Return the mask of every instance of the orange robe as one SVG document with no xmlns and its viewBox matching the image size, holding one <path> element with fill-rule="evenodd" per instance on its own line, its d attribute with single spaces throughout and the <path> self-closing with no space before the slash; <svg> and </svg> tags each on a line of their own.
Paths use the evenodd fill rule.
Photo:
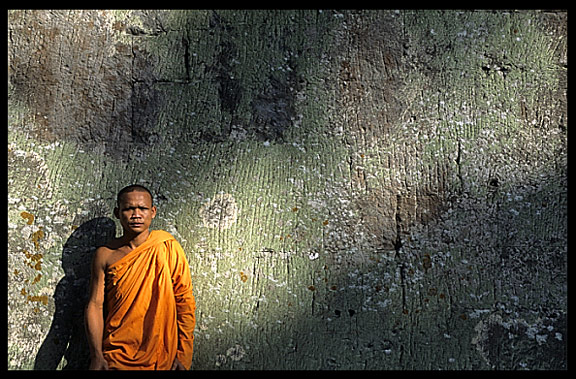
<svg viewBox="0 0 576 379">
<path fill-rule="evenodd" d="M 144 243 L 106 269 L 106 319 L 103 340 L 103 353 L 110 369 L 134 370 L 138 369 L 161 370 L 170 370 L 176 357 L 189 370 L 192 361 L 195 320 L 195 304 L 189 267 L 185 254 L 180 244 L 168 232 L 153 229 Z"/>
</svg>

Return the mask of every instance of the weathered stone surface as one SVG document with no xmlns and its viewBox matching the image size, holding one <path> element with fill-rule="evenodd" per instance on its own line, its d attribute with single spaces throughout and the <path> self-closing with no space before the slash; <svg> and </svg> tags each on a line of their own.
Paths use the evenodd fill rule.
<svg viewBox="0 0 576 379">
<path fill-rule="evenodd" d="M 14 369 L 86 367 L 87 354 L 81 317 L 90 256 L 97 245 L 120 229 L 111 217 L 117 190 L 133 181 L 150 186 L 160 211 L 153 227 L 166 229 L 180 240 L 189 256 L 198 305 L 194 369 L 566 369 L 567 255 L 567 13 L 563 11 L 300 11 L 20 10 L 8 12 L 8 245 L 8 367 Z"/>
</svg>

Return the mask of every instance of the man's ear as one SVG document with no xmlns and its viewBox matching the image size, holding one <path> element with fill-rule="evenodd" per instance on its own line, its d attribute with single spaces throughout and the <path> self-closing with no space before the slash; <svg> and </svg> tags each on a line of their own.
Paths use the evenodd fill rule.
<svg viewBox="0 0 576 379">
<path fill-rule="evenodd" d="M 119 211 L 118 207 L 115 207 L 113 213 L 116 219 L 117 219 L 121 218 L 119 216 Z"/>
<path fill-rule="evenodd" d="M 157 210 L 156 206 L 152 206 L 151 211 L 152 219 L 155 218 L 157 211 Z"/>
</svg>

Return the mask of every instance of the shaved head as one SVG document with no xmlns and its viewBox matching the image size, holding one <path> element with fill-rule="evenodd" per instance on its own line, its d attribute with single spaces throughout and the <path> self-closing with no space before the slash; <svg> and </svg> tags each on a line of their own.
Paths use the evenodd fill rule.
<svg viewBox="0 0 576 379">
<path fill-rule="evenodd" d="M 122 196 L 126 193 L 137 191 L 138 192 L 145 192 L 149 194 L 150 195 L 152 206 L 153 204 L 153 196 L 150 190 L 142 185 L 134 184 L 126 187 L 125 187 L 118 192 L 117 199 L 117 205 L 119 206 Z"/>
</svg>

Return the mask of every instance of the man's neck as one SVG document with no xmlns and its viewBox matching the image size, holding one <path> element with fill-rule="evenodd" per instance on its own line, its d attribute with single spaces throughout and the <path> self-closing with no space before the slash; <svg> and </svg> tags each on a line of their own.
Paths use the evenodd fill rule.
<svg viewBox="0 0 576 379">
<path fill-rule="evenodd" d="M 133 234 L 124 232 L 124 234 L 122 237 L 122 241 L 123 245 L 127 246 L 132 250 L 136 249 L 139 246 L 145 242 L 150 234 L 150 230 L 148 228 L 147 230 L 137 234 Z"/>
</svg>

